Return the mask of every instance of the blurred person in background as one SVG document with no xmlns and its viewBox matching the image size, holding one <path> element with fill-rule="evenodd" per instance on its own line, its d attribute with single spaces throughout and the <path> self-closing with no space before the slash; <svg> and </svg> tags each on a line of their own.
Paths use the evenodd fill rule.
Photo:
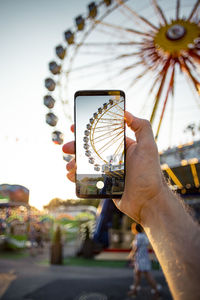
<svg viewBox="0 0 200 300">
<path fill-rule="evenodd" d="M 152 288 L 151 292 L 157 296 L 159 297 L 159 291 L 161 288 L 161 286 L 157 284 L 150 271 L 151 271 L 151 262 L 149 257 L 148 250 L 149 241 L 141 225 L 133 223 L 132 226 L 132 231 L 134 235 L 135 233 L 135 237 L 131 245 L 132 247 L 131 251 L 128 257 L 132 262 L 133 269 L 134 273 L 134 281 L 133 285 L 130 286 L 130 290 L 128 293 L 129 296 L 136 296 L 138 291 L 141 289 L 140 285 L 142 273 L 145 277 Z"/>
</svg>

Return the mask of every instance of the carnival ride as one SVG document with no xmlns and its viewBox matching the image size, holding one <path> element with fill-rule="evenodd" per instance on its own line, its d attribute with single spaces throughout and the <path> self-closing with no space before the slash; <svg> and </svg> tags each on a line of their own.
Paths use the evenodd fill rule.
<svg viewBox="0 0 200 300">
<path fill-rule="evenodd" d="M 130 0 L 104 0 L 97 2 L 91 2 L 88 6 L 86 13 L 75 18 L 75 25 L 63 32 L 66 44 L 56 46 L 55 50 L 57 58 L 49 63 L 50 76 L 44 80 L 47 93 L 44 97 L 44 104 L 49 110 L 46 116 L 46 122 L 55 128 L 52 134 L 52 140 L 57 144 L 62 144 L 64 139 L 63 130 L 66 119 L 70 120 L 72 113 L 73 94 L 77 89 L 102 89 L 119 88 L 125 91 L 127 95 L 127 109 L 133 111 L 138 115 L 149 119 L 152 124 L 156 140 L 161 146 L 173 148 L 160 154 L 162 171 L 170 180 L 174 188 L 183 194 L 200 193 L 199 173 L 200 146 L 198 141 L 183 145 L 179 145 L 179 139 L 184 129 L 192 123 L 199 123 L 200 95 L 200 1 L 175 0 L 177 1 L 149 0 L 138 1 Z M 102 124 L 103 107 L 92 116 L 93 124 L 87 123 L 84 139 L 84 146 L 86 154 L 96 170 L 99 171 L 98 159 L 103 159 L 102 154 L 96 147 L 96 142 L 101 135 L 96 124 Z M 110 124 L 104 124 L 104 138 L 110 130 Z M 118 136 L 113 136 L 117 142 Z M 107 113 L 111 116 L 108 109 Z"/>
<path fill-rule="evenodd" d="M 56 46 L 56 55 L 58 59 L 50 62 L 48 67 L 52 75 L 45 79 L 45 86 L 48 92 L 44 97 L 44 104 L 50 109 L 45 118 L 48 124 L 56 128 L 57 122 L 63 130 L 63 120 L 71 118 L 73 98 L 73 94 L 77 87 L 87 89 L 115 87 L 121 87 L 126 91 L 128 100 L 128 108 L 134 105 L 134 110 L 149 118 L 154 127 L 156 140 L 158 139 L 163 121 L 167 122 L 171 136 L 174 128 L 170 128 L 173 116 L 177 118 L 176 114 L 180 107 L 175 107 L 175 101 L 180 106 L 184 98 L 180 90 L 188 80 L 190 85 L 188 89 L 184 86 L 185 91 L 190 98 L 190 106 L 199 105 L 196 101 L 196 96 L 192 94 L 195 90 L 199 95 L 199 49 L 200 45 L 199 8 L 199 1 L 168 1 L 144 0 L 139 3 L 135 1 L 118 0 L 112 1 L 91 2 L 88 6 L 88 13 L 75 17 L 75 26 L 65 31 L 64 36 L 67 46 L 63 45 Z M 62 144 L 63 140 L 63 133 L 57 128 L 52 134 L 52 138 L 55 143 Z M 171 99 L 171 110 L 167 104 Z M 190 120 L 193 115 L 188 112 Z M 184 81 L 183 75 L 186 75 L 186 81 Z M 56 114 L 53 110 L 59 115 L 59 122 Z M 169 114 L 168 120 L 164 117 Z M 178 120 L 176 118 L 176 127 Z"/>
</svg>

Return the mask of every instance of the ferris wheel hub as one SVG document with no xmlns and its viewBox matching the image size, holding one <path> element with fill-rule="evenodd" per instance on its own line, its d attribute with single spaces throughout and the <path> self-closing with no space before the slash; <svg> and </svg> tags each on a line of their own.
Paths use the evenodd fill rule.
<svg viewBox="0 0 200 300">
<path fill-rule="evenodd" d="M 157 50 L 158 51 L 165 54 L 170 55 L 174 57 L 179 57 L 183 51 L 187 51 L 199 36 L 200 34 L 200 29 L 197 23 L 182 19 L 179 20 L 173 20 L 171 23 L 161 26 L 156 34 L 155 33 L 154 39 L 154 43 Z"/>
<path fill-rule="evenodd" d="M 185 27 L 179 24 L 174 24 L 176 25 L 173 25 L 167 30 L 166 35 L 168 39 L 173 41 L 182 39 L 185 35 L 186 34 L 186 30 Z"/>
</svg>

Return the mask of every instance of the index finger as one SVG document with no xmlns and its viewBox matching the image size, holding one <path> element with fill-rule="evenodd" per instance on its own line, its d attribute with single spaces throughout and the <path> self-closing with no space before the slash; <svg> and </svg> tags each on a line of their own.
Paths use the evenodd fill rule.
<svg viewBox="0 0 200 300">
<path fill-rule="evenodd" d="M 72 142 L 69 142 L 63 145 L 62 150 L 64 153 L 69 154 L 74 154 L 75 152 L 75 144 L 74 146 L 75 142 L 74 141 L 70 141 Z"/>
<path fill-rule="evenodd" d="M 72 124 L 70 128 L 73 133 L 74 133 L 74 124 Z"/>
<path fill-rule="evenodd" d="M 135 133 L 136 138 L 137 142 L 141 142 L 150 138 L 152 140 L 154 140 L 153 133 L 150 122 L 147 120 L 138 118 L 134 116 L 130 113 L 126 111 L 124 115 L 126 123 Z"/>
</svg>

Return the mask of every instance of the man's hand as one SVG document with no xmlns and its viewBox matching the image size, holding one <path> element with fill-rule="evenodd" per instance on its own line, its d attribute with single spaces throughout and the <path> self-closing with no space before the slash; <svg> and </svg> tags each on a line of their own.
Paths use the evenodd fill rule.
<svg viewBox="0 0 200 300">
<path fill-rule="evenodd" d="M 151 205 L 151 199 L 154 199 L 160 193 L 163 188 L 163 176 L 161 172 L 158 153 L 157 147 L 154 138 L 150 122 L 146 120 L 134 117 L 130 112 L 125 112 L 125 118 L 126 124 L 135 132 L 136 142 L 128 137 L 126 141 L 126 172 L 125 189 L 121 199 L 114 200 L 117 207 L 123 212 L 128 215 L 139 223 L 143 223 L 142 216 L 142 208 Z"/>
<path fill-rule="evenodd" d="M 125 119 L 126 123 L 135 133 L 136 141 L 126 137 L 126 173 L 125 188 L 123 196 L 121 199 L 115 199 L 114 201 L 117 207 L 123 212 L 138 222 L 142 224 L 142 208 L 151 205 L 151 199 L 155 198 L 161 191 L 163 187 L 163 183 L 158 154 L 157 147 L 155 143 L 152 130 L 149 121 L 135 117 L 128 112 L 125 112 Z M 75 161 L 74 159 L 68 163 L 66 167 L 68 171 L 67 178 L 74 182 L 75 180 L 75 174 L 76 168 Z M 70 154 L 74 154 L 74 142 L 68 142 L 63 147 L 63 152 Z M 71 128 L 72 132 L 74 131 L 73 125 Z"/>
<path fill-rule="evenodd" d="M 67 162 L 66 168 L 68 172 L 67 175 L 67 177 L 70 181 L 75 182 L 75 176 L 76 168 L 75 159 L 73 158 L 68 164 Z M 65 144 L 64 144 L 62 149 L 64 153 L 69 154 L 74 154 L 75 152 L 75 145 L 74 141 L 70 141 L 72 142 L 69 142 Z M 74 132 L 74 125 L 71 126 L 71 131 Z"/>
</svg>

